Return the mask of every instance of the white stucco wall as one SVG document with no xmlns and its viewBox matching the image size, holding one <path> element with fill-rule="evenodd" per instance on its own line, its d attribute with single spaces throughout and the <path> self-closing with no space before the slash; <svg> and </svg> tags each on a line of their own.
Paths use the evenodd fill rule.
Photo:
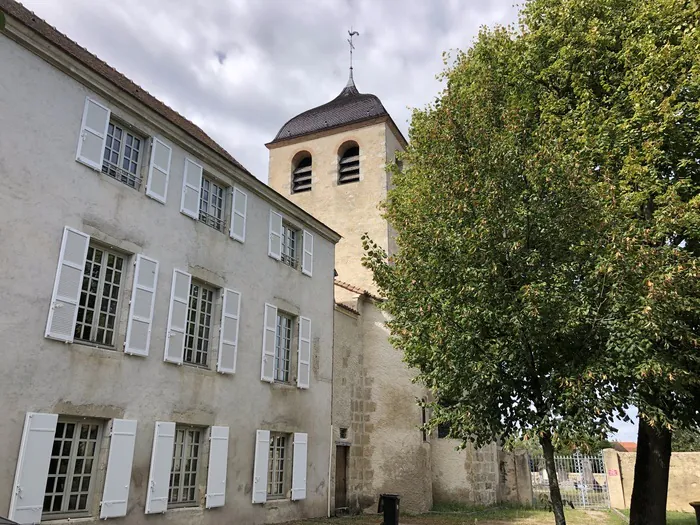
<svg viewBox="0 0 700 525">
<path fill-rule="evenodd" d="M 0 392 L 3 408 L 0 430 L 0 515 L 7 515 L 24 419 L 27 410 L 104 419 L 119 417 L 139 420 L 127 517 L 118 523 L 169 523 L 196 524 L 276 522 L 326 514 L 331 408 L 334 244 L 316 231 L 314 242 L 314 271 L 312 279 L 268 257 L 268 218 L 271 205 L 253 191 L 248 191 L 247 231 L 245 245 L 179 213 L 185 151 L 168 138 L 168 129 L 155 129 L 116 100 L 99 95 L 14 42 L 0 34 L 0 170 L 3 186 L 0 197 L 0 334 L 4 366 Z M 65 344 L 43 338 L 64 225 L 71 226 L 132 255 L 141 252 L 160 263 L 150 353 L 146 358 L 124 355 L 122 348 L 133 276 L 131 263 L 123 281 L 116 350 L 108 350 L 81 344 Z M 221 425 L 230 426 L 226 506 L 207 511 L 201 506 L 146 517 L 144 511 L 155 421 L 167 421 L 204 426 Z M 215 373 L 216 352 L 211 356 L 209 370 L 163 362 L 172 273 L 177 267 L 217 287 L 230 287 L 242 293 L 237 370 L 235 376 Z M 160 134 L 173 148 L 167 204 L 163 205 L 139 192 L 74 161 L 84 103 L 89 94 L 108 104 L 117 116 L 146 135 Z M 309 433 L 307 499 L 252 505 L 251 494 L 256 429 Z M 312 370 L 310 390 L 260 382 L 264 302 L 312 319 Z M 223 173 L 200 158 L 206 169 L 228 184 L 247 185 L 245 173 Z M 217 349 L 222 295 L 217 293 L 212 347 Z M 301 214 L 289 220 L 313 231 Z M 92 496 L 92 513 L 96 515 L 100 492 Z M 205 494 L 206 476 L 199 475 L 200 494 Z"/>
</svg>

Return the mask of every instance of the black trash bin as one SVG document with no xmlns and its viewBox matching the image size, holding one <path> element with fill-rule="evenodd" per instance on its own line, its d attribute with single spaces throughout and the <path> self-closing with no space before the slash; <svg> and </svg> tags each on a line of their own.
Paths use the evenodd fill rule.
<svg viewBox="0 0 700 525">
<path fill-rule="evenodd" d="M 383 513 L 383 525 L 399 525 L 399 507 L 400 497 L 396 494 L 380 494 L 378 505 L 378 513 Z"/>
</svg>

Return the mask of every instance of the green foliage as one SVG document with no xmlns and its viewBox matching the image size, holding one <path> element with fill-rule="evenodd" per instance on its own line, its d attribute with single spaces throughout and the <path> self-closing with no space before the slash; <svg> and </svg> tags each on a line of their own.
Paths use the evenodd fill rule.
<svg viewBox="0 0 700 525">
<path fill-rule="evenodd" d="M 700 429 L 694 428 L 696 429 L 679 429 L 673 433 L 672 450 L 675 452 L 700 452 Z"/>
<path fill-rule="evenodd" d="M 1 10 L 0 13 L 0 31 L 5 29 L 5 15 Z"/>
</svg>

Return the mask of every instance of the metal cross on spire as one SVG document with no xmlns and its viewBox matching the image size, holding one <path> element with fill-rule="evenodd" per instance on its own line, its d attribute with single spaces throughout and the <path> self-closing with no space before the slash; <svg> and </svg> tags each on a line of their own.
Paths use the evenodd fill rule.
<svg viewBox="0 0 700 525">
<path fill-rule="evenodd" d="M 353 53 L 354 47 L 352 39 L 353 39 L 353 36 L 359 36 L 359 32 L 353 31 L 351 26 L 351 28 L 348 32 L 349 36 L 348 42 L 350 47 L 350 76 L 349 80 L 348 85 L 354 84 L 353 75 Z"/>
</svg>

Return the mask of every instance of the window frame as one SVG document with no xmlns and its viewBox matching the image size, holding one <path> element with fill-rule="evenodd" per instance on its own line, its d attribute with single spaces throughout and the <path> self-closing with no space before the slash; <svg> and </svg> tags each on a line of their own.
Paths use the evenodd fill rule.
<svg viewBox="0 0 700 525">
<path fill-rule="evenodd" d="M 198 221 L 221 233 L 226 233 L 227 215 L 227 196 L 231 193 L 232 189 L 224 183 L 203 170 L 201 177 L 198 210 Z M 220 207 L 212 202 L 214 195 L 211 187 L 217 187 L 221 195 L 216 198 L 220 198 Z M 220 210 L 221 218 L 208 212 L 212 209 Z M 207 200 L 204 198 L 205 190 L 205 184 L 210 185 L 206 190 L 208 196 Z M 203 211 L 203 204 L 206 204 L 207 211 Z"/>
<path fill-rule="evenodd" d="M 182 359 L 182 363 L 188 365 L 207 369 L 211 369 L 212 356 L 214 347 L 214 339 L 213 335 L 215 326 L 215 315 L 219 289 L 202 281 L 192 278 L 190 282 L 190 289 L 188 294 L 187 313 L 185 326 L 184 343 Z M 203 292 L 207 292 L 211 294 L 211 299 L 208 301 L 210 309 L 208 313 L 209 321 L 209 327 L 204 327 L 208 332 L 208 336 L 206 340 L 207 346 L 207 351 L 198 350 L 199 334 L 199 330 L 202 326 L 201 321 L 203 297 Z M 193 295 L 193 290 L 196 286 L 200 289 L 196 301 L 196 305 L 194 309 L 192 307 Z M 199 363 L 195 362 L 194 357 L 198 352 L 204 354 L 204 363 Z M 193 345 L 190 349 L 188 342 L 192 338 Z M 188 351 L 191 353 L 191 360 L 187 360 Z M 192 335 L 190 333 L 190 325 L 194 326 Z M 192 312 L 194 312 L 194 323 L 191 319 Z"/>
<path fill-rule="evenodd" d="M 361 178 L 361 149 L 359 143 L 353 140 L 345 141 L 338 149 L 337 162 L 337 185 L 342 185 L 360 182 Z M 357 155 L 348 155 L 348 151 L 357 148 Z M 347 175 L 343 175 L 342 169 L 350 168 L 346 170 Z M 357 157 L 355 160 L 353 157 Z"/>
<path fill-rule="evenodd" d="M 303 231 L 289 222 L 283 220 L 282 224 L 281 241 L 281 256 L 280 261 L 284 264 L 294 269 L 299 269 L 301 265 L 300 254 L 303 258 Z M 290 249 L 294 252 L 289 255 L 290 247 L 289 243 L 292 232 L 294 235 L 294 246 Z"/>
<path fill-rule="evenodd" d="M 275 325 L 275 354 L 273 368 L 273 377 L 275 383 L 291 384 L 293 380 L 294 345 L 298 320 L 295 316 L 278 309 Z M 282 328 L 280 322 L 289 321 L 289 337 L 282 338 L 280 332 Z M 280 357 L 282 353 L 286 354 L 283 360 L 286 364 L 286 370 L 279 367 Z M 289 344 L 288 348 L 281 348 L 280 344 L 283 340 Z M 283 379 L 279 379 L 280 371 Z"/>
<path fill-rule="evenodd" d="M 313 178 L 313 157 L 310 152 L 305 150 L 297 153 L 294 157 L 292 163 L 290 193 L 293 194 L 308 192 L 312 190 Z M 309 161 L 308 165 L 304 166 L 300 165 L 308 159 Z M 301 178 L 301 181 L 296 180 Z"/>
<path fill-rule="evenodd" d="M 117 341 L 120 331 L 121 313 L 126 280 L 129 268 L 130 255 L 113 248 L 108 248 L 90 238 L 84 266 L 76 319 L 73 335 L 74 343 L 92 345 L 107 349 L 117 349 L 118 345 Z M 86 325 L 81 319 L 81 310 L 86 312 L 90 294 L 83 288 L 88 278 L 88 286 L 93 277 L 87 272 L 88 264 L 92 265 L 96 264 L 90 257 L 90 250 L 101 250 L 104 258 L 108 259 L 109 255 L 122 259 L 121 275 L 114 313 L 114 319 L 113 328 L 110 329 L 106 327 L 100 328 L 99 321 L 102 303 L 105 298 L 104 293 L 105 280 L 108 269 L 106 262 L 101 262 L 100 272 L 97 281 L 97 290 L 95 298 L 92 324 L 89 329 L 90 334 L 87 339 L 77 335 L 77 331 L 81 325 Z M 105 330 L 111 330 L 113 334 L 111 343 L 97 342 L 96 335 L 100 329 Z M 83 296 L 86 292 L 88 296 L 83 305 Z"/>
<path fill-rule="evenodd" d="M 115 117 L 111 113 L 107 126 L 107 131 L 105 135 L 104 144 L 100 169 L 101 173 L 139 192 L 143 183 L 143 176 L 144 158 L 148 141 L 146 136 L 131 126 Z M 140 141 L 140 147 L 138 151 L 138 158 L 136 162 L 136 168 L 134 173 L 123 168 L 123 164 L 125 157 L 125 151 L 127 147 L 134 148 L 126 144 L 127 140 L 126 135 L 131 135 L 132 139 L 136 139 Z M 122 135 L 120 139 L 120 147 L 117 153 L 118 158 L 116 165 L 105 158 L 105 154 L 108 149 L 112 152 L 117 151 L 112 148 L 114 135 L 110 133 L 110 127 L 117 128 L 121 131 Z M 133 184 L 128 183 L 130 178 L 135 180 Z M 109 173 L 110 168 L 116 172 L 113 174 Z"/>
<path fill-rule="evenodd" d="M 202 462 L 204 459 L 203 449 L 206 438 L 206 428 L 197 426 L 181 424 L 176 424 L 171 455 L 172 459 L 168 483 L 168 498 L 167 509 L 196 507 L 200 506 L 201 492 L 199 486 L 199 482 L 203 473 L 202 468 Z M 180 497 L 185 487 L 184 482 L 185 473 L 194 474 L 194 483 L 190 479 L 190 484 L 187 490 L 194 490 L 194 496 L 192 500 L 171 502 L 173 487 L 174 471 L 179 432 L 184 432 L 180 458 L 180 463 L 181 467 L 185 465 L 193 458 L 184 454 L 192 444 L 189 433 L 194 432 L 198 433 L 196 464 L 195 470 L 186 471 L 183 469 L 178 472 L 180 481 L 177 488 Z"/>
<path fill-rule="evenodd" d="M 291 489 L 291 479 L 293 455 L 292 448 L 293 435 L 291 433 L 270 431 L 268 456 L 267 477 L 267 500 L 280 500 L 287 499 Z M 276 454 L 280 449 L 284 452 L 281 469 L 279 467 L 279 456 Z M 281 483 L 281 491 L 273 493 L 271 491 L 272 486 Z M 284 444 L 282 448 L 276 445 L 278 439 L 284 439 Z M 281 480 L 273 481 L 275 475 L 281 473 Z"/>
<path fill-rule="evenodd" d="M 51 462 L 56 458 L 53 451 L 56 442 L 57 434 L 61 424 L 67 425 L 71 424 L 76 425 L 71 442 L 63 494 L 62 508 L 66 506 L 70 500 L 75 472 L 75 464 L 79 458 L 77 452 L 81 425 L 97 426 L 97 434 L 94 440 L 95 448 L 92 457 L 92 468 L 90 474 L 90 480 L 87 492 L 86 506 L 85 510 L 77 510 L 45 511 L 46 498 L 55 496 L 56 492 L 52 492 L 50 497 L 48 489 L 49 480 L 52 476 L 50 463 L 45 482 L 46 486 L 44 498 L 42 505 L 41 522 L 67 519 L 93 517 L 95 493 L 100 489 L 99 485 L 104 483 L 104 479 L 100 480 L 96 479 L 101 470 L 99 466 L 102 450 L 104 431 L 104 421 L 99 419 L 64 416 L 59 415 L 52 445 Z M 61 454 L 56 459 L 60 462 Z M 83 456 L 83 462 L 87 456 Z M 63 444 L 67 440 L 62 440 Z"/>
</svg>

